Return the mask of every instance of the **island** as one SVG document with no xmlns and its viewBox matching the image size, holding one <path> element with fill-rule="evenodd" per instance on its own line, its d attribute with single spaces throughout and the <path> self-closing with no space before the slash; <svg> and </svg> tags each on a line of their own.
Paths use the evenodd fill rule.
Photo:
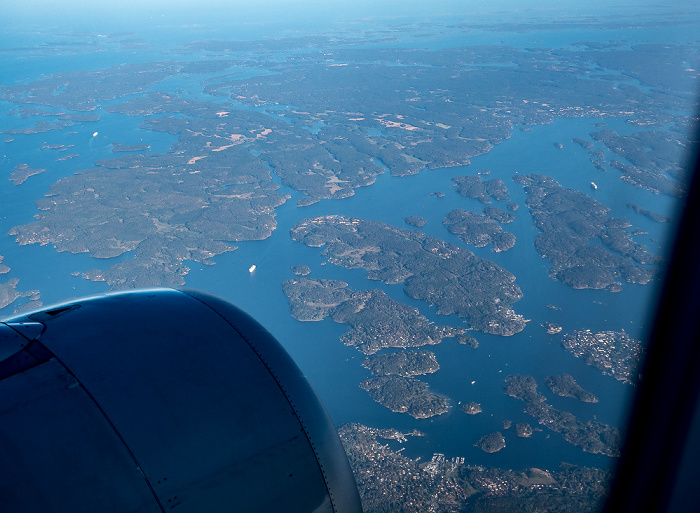
<svg viewBox="0 0 700 513">
<path fill-rule="evenodd" d="M 547 334 L 552 335 L 557 334 L 561 332 L 563 328 L 559 325 L 555 323 L 550 322 L 546 322 L 541 324 L 541 325 L 545 330 Z"/>
<path fill-rule="evenodd" d="M 437 313 L 443 315 L 456 314 L 469 320 L 471 328 L 488 333 L 506 336 L 522 331 L 525 326 L 525 319 L 511 308 L 511 304 L 522 298 L 522 292 L 515 282 L 515 276 L 490 261 L 476 256 L 471 252 L 415 230 L 404 230 L 379 222 L 340 216 L 323 216 L 298 222 L 291 231 L 291 238 L 310 247 L 325 247 L 324 252 L 329 262 L 347 268 L 362 268 L 367 271 L 367 278 L 391 284 L 403 283 L 405 292 L 411 297 L 437 306 Z"/>
<path fill-rule="evenodd" d="M 471 175 L 469 176 L 460 176 L 453 179 L 456 191 L 462 196 L 476 199 L 485 204 L 491 203 L 490 198 L 499 201 L 510 201 L 507 188 L 502 180 L 498 178 L 483 181 L 481 175 Z"/>
<path fill-rule="evenodd" d="M 509 232 L 503 231 L 500 225 L 489 216 L 466 211 L 461 209 L 455 209 L 448 213 L 444 222 L 450 232 L 456 235 L 467 244 L 471 244 L 477 247 L 484 247 L 493 243 L 493 251 L 498 252 L 505 251 L 512 248 L 515 243 L 515 236 Z"/>
<path fill-rule="evenodd" d="M 9 179 L 11 181 L 16 185 L 19 185 L 25 182 L 29 177 L 45 172 L 46 170 L 45 168 L 35 169 L 30 168 L 28 164 L 19 164 L 15 166 L 15 171 L 13 171 Z"/>
<path fill-rule="evenodd" d="M 417 227 L 421 227 L 425 225 L 427 221 L 421 217 L 415 216 L 410 216 L 405 218 L 405 223 L 411 226 Z"/>
<path fill-rule="evenodd" d="M 515 175 L 514 180 L 524 186 L 528 197 L 526 203 L 532 216 L 534 226 L 542 232 L 535 238 L 535 248 L 545 258 L 551 262 L 550 276 L 576 289 L 607 289 L 614 292 L 620 290 L 621 280 L 631 283 L 646 284 L 650 282 L 656 271 L 648 266 L 662 262 L 661 257 L 649 253 L 644 246 L 633 242 L 630 234 L 626 229 L 631 225 L 627 220 L 614 218 L 608 215 L 610 209 L 592 198 L 576 190 L 564 188 L 552 178 L 541 175 Z"/>
<path fill-rule="evenodd" d="M 529 423 L 516 423 L 515 428 L 516 435 L 519 437 L 527 438 L 532 436 L 533 430 Z"/>
<path fill-rule="evenodd" d="M 614 457 L 619 456 L 622 440 L 618 429 L 614 427 L 595 421 L 582 422 L 569 412 L 558 410 L 546 402 L 546 398 L 538 392 L 535 380 L 532 376 L 516 375 L 510 375 L 505 378 L 506 383 L 505 390 L 506 395 L 525 401 L 525 412 L 537 419 L 540 424 L 557 433 L 561 433 L 565 440 L 575 446 L 580 447 L 586 452 Z"/>
<path fill-rule="evenodd" d="M 582 388 L 570 374 L 561 374 L 563 375 L 549 376 L 545 377 L 545 382 L 552 392 L 561 397 L 575 398 L 583 402 L 596 403 L 600 400 L 595 395 Z"/>
<path fill-rule="evenodd" d="M 464 334 L 457 334 L 456 338 L 459 344 L 468 346 L 473 349 L 479 348 L 479 343 L 475 337 Z"/>
<path fill-rule="evenodd" d="M 427 384 L 414 378 L 405 378 L 394 376 L 381 376 L 364 381 L 359 385 L 362 389 L 367 391 L 372 399 L 394 412 L 399 413 L 406 413 L 417 419 L 424 419 L 447 413 L 449 406 L 447 398 L 431 393 Z"/>
<path fill-rule="evenodd" d="M 489 453 L 493 453 L 497 452 L 501 450 L 506 447 L 505 439 L 501 433 L 497 431 L 484 436 L 477 441 L 475 445 L 485 452 Z"/>
<path fill-rule="evenodd" d="M 431 374 L 440 369 L 434 353 L 425 350 L 419 351 L 414 350 L 380 354 L 369 357 L 362 361 L 362 366 L 368 369 L 376 376 L 396 375 L 403 377 L 410 377 L 418 375 Z"/>
<path fill-rule="evenodd" d="M 297 266 L 293 266 L 291 269 L 294 274 L 298 276 L 305 276 L 310 275 L 311 271 L 309 267 L 305 265 L 301 265 Z"/>
<path fill-rule="evenodd" d="M 438 344 L 443 338 L 456 336 L 463 333 L 465 329 L 437 326 L 421 315 L 417 309 L 392 299 L 379 289 L 356 291 L 349 289 L 347 283 L 341 281 L 322 279 L 296 278 L 284 282 L 282 288 L 289 301 L 291 315 L 301 321 L 319 321 L 328 317 L 336 322 L 350 325 L 351 330 L 340 337 L 345 345 L 355 347 L 364 354 L 371 355 L 382 349 L 389 348 L 407 348 Z"/>
<path fill-rule="evenodd" d="M 148 144 L 124 145 L 120 143 L 114 142 L 112 145 L 112 152 L 142 152 L 148 150 L 151 146 Z"/>
<path fill-rule="evenodd" d="M 633 339 L 625 332 L 606 331 L 594 333 L 590 330 L 578 330 L 571 334 L 567 334 L 562 337 L 562 346 L 577 357 L 584 357 L 587 364 L 598 368 L 603 374 L 611 376 L 620 381 L 630 384 L 637 384 L 640 362 L 644 354 L 644 350 L 641 341 Z"/>
<path fill-rule="evenodd" d="M 479 403 L 471 401 L 466 403 L 462 405 L 462 411 L 467 414 L 470 415 L 475 415 L 482 412 L 483 411 L 481 406 Z"/>
<path fill-rule="evenodd" d="M 3 99 L 15 105 L 12 116 L 54 116 L 54 122 L 40 121 L 31 126 L 1 131 L 5 134 L 30 136 L 99 120 L 96 110 L 100 105 L 114 116 L 144 116 L 139 130 L 176 135 L 178 140 L 163 154 L 134 155 L 132 150 L 56 182 L 38 205 L 37 220 L 11 229 L 17 243 L 53 245 L 57 251 L 86 253 L 96 258 L 126 257 L 118 263 L 107 262 L 83 276 L 99 276 L 113 289 L 185 283 L 190 261 L 209 266 L 220 253 L 234 250 L 236 241 L 265 239 L 275 227 L 275 209 L 289 199 L 270 176 L 272 171 L 283 185 L 298 191 L 297 206 L 350 197 L 358 188 L 371 186 L 379 175 L 406 176 L 430 169 L 464 165 L 509 138 L 516 125 L 522 130 L 566 117 L 624 118 L 647 131 L 627 137 L 605 129 L 592 133 L 597 143 L 633 163 L 613 162 L 628 183 L 677 195 L 682 193 L 674 160 L 685 141 L 679 133 L 688 123 L 685 113 L 691 82 L 683 64 L 692 58 L 686 45 L 609 47 L 604 50 L 585 44 L 577 49 L 521 49 L 500 45 L 435 50 L 385 46 L 370 37 L 275 38 L 262 41 L 197 41 L 180 48 L 197 56 L 194 60 L 122 63 L 119 59 L 103 69 L 67 70 L 3 86 Z M 619 288 L 617 274 L 638 284 L 650 279 L 643 267 L 611 263 L 596 274 L 590 267 L 555 267 L 554 272 L 572 286 Z M 484 172 L 454 179 L 457 192 L 482 202 L 507 201 L 508 190 L 500 179 L 483 180 Z M 608 74 L 591 75 L 596 67 L 615 70 L 648 86 L 647 92 L 626 85 L 612 88 Z M 491 319 L 478 321 L 480 304 L 469 314 L 476 324 L 504 334 L 519 330 L 520 324 Z M 173 88 L 170 79 L 183 80 L 201 74 L 201 90 L 188 95 Z M 657 77 L 645 62 L 659 62 L 660 52 L 664 54 L 664 78 Z M 303 60 L 280 51 L 281 47 L 303 49 L 307 54 Z M 229 69 L 244 66 L 252 75 Z M 622 237 L 613 233 L 613 244 L 618 246 Z M 144 150 L 137 144 L 120 149 Z M 356 47 L 371 40 L 372 48 Z M 510 86 L 519 83 L 516 96 Z"/>
</svg>

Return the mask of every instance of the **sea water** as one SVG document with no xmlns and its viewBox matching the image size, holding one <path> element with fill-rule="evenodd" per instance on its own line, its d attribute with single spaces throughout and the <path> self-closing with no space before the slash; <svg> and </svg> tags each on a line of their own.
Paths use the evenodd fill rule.
<svg viewBox="0 0 700 513">
<path fill-rule="evenodd" d="M 665 252 L 669 226 L 655 223 L 625 207 L 630 202 L 662 214 L 675 214 L 674 201 L 621 183 L 618 170 L 599 171 L 589 162 L 587 151 L 570 141 L 574 137 L 586 139 L 600 121 L 623 135 L 640 130 L 619 119 L 564 118 L 526 131 L 512 130 L 511 137 L 465 166 L 424 171 L 409 177 L 379 176 L 372 186 L 356 189 L 354 196 L 341 200 L 323 200 L 309 207 L 296 208 L 299 193 L 282 186 L 293 198 L 276 210 L 277 228 L 267 240 L 236 243 L 239 249 L 216 257 L 214 267 L 191 262 L 186 286 L 217 294 L 235 303 L 253 315 L 281 341 L 313 384 L 336 423 L 359 422 L 375 427 L 420 430 L 426 434 L 405 444 L 407 456 L 427 458 L 434 452 L 466 457 L 469 463 L 517 468 L 528 467 L 555 468 L 561 461 L 607 467 L 611 458 L 586 454 L 550 431 L 536 431 L 531 439 L 521 439 L 501 427 L 504 421 L 537 423 L 522 412 L 524 403 L 503 394 L 504 378 L 510 374 L 532 374 L 551 405 L 574 413 L 580 421 L 595 420 L 622 427 L 632 387 L 605 376 L 561 348 L 558 336 L 547 335 L 539 323 L 556 321 L 568 334 L 577 329 L 626 331 L 637 339 L 648 331 L 656 285 L 624 285 L 621 292 L 574 290 L 549 277 L 549 264 L 533 248 L 537 234 L 526 206 L 524 188 L 511 180 L 515 174 L 539 173 L 551 176 L 564 186 L 584 192 L 612 209 L 609 215 L 626 218 L 649 234 L 634 238 L 655 253 Z M 362 217 L 410 230 L 403 219 L 414 214 L 428 221 L 421 231 L 489 258 L 515 275 L 524 297 L 513 308 L 530 320 L 525 330 L 509 338 L 473 333 L 481 345 L 475 350 L 446 339 L 439 345 L 430 347 L 442 368 L 437 373 L 422 377 L 434 391 L 451 398 L 450 413 L 422 421 L 392 412 L 371 400 L 357 385 L 371 374 L 360 365 L 365 356 L 338 340 L 348 327 L 329 321 L 301 323 L 291 317 L 281 282 L 294 277 L 289 267 L 304 264 L 312 269 L 310 277 L 343 280 L 354 290 L 379 288 L 395 299 L 416 307 L 435 324 L 466 327 L 469 323 L 455 316 L 437 316 L 434 308 L 405 295 L 401 286 L 365 280 L 365 270 L 343 269 L 327 263 L 321 249 L 307 247 L 290 239 L 289 230 L 304 218 L 333 214 Z M 151 144 L 150 153 L 165 153 L 176 137 L 138 129 L 143 117 L 112 114 L 98 108 L 99 123 L 75 123 L 73 128 L 41 134 L 6 136 L 0 142 L 2 176 L 8 176 L 19 162 L 47 170 L 17 186 L 8 181 L 0 187 L 0 232 L 6 234 L 13 226 L 31 222 L 36 211 L 33 202 L 49 192 L 51 184 L 78 169 L 92 168 L 96 160 L 113 157 L 111 142 Z M 503 227 L 517 236 L 516 248 L 501 253 L 465 245 L 441 224 L 448 212 L 457 208 L 480 212 L 484 205 L 453 192 L 453 177 L 487 171 L 507 184 L 512 202 L 519 204 L 514 222 Z M 104 268 L 132 255 L 100 260 L 81 254 L 58 253 L 50 246 L 19 246 L 4 234 L 0 241 L 0 253 L 12 270 L 4 277 L 20 279 L 19 291 L 39 289 L 45 303 L 106 290 L 105 284 L 89 282 L 73 274 L 96 268 Z M 43 74 L 79 69 L 102 69 L 119 63 L 195 59 L 192 55 L 170 51 L 195 37 L 225 39 L 221 32 L 213 35 L 192 29 L 164 37 L 165 26 L 140 29 L 156 45 L 143 50 L 118 50 L 94 54 L 34 55 L 33 60 L 6 54 L 3 81 L 8 84 L 39 78 Z M 576 29 L 556 31 L 538 30 L 515 34 L 503 30 L 449 28 L 425 38 L 400 37 L 389 45 L 436 49 L 467 44 L 493 44 L 559 46 L 586 40 L 671 40 L 666 29 L 640 33 Z M 572 373 L 578 382 L 601 399 L 599 404 L 588 404 L 554 396 L 544 387 L 544 376 Z M 483 435 L 498 429 L 506 434 L 507 449 L 495 454 L 485 454 L 472 445 Z M 37 141 L 48 144 L 75 144 L 76 159 L 56 163 L 55 150 L 39 150 Z M 179 87 L 196 96 L 198 77 L 178 78 L 151 86 L 151 90 Z M 10 115 L 3 117 L 3 129 L 32 127 L 38 117 L 23 119 Z M 474 417 L 461 413 L 459 402 L 481 402 L 484 412 Z M 234 35 L 254 37 L 271 34 L 249 28 Z M 0 107 L 8 111 L 18 106 L 1 100 Z M 596 144 L 610 158 L 624 160 Z M 309 25 L 308 34 L 319 30 Z M 202 95 L 203 100 L 222 101 Z"/>
</svg>

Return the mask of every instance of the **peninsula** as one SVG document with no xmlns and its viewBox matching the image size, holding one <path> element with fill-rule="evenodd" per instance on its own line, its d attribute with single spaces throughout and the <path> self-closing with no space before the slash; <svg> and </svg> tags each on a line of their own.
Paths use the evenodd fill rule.
<svg viewBox="0 0 700 513">
<path fill-rule="evenodd" d="M 611 376 L 620 381 L 634 385 L 638 379 L 638 372 L 641 359 L 644 353 L 641 341 L 633 339 L 625 332 L 605 331 L 595 333 L 589 330 L 578 330 L 571 334 L 565 334 L 562 338 L 562 346 L 575 356 L 585 358 L 587 364 L 596 367 L 604 374 Z"/>
</svg>

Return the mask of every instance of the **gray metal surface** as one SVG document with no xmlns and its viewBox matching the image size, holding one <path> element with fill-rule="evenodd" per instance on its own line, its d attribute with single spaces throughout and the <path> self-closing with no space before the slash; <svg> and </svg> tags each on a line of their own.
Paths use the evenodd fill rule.
<svg viewBox="0 0 700 513">
<path fill-rule="evenodd" d="M 115 451 L 121 446 L 121 464 L 138 493 L 133 495 L 138 506 L 119 507 L 118 511 L 215 511 L 356 512 L 362 511 L 347 460 L 328 416 L 296 365 L 268 332 L 239 309 L 208 295 L 163 289 L 99 296 L 10 320 L 40 322 L 46 327 L 35 344 L 49 351 L 55 358 L 0 382 L 4 387 L 50 366 L 63 369 L 67 390 L 80 391 L 85 402 L 80 417 L 60 408 L 48 411 L 35 436 L 61 444 L 71 427 L 79 440 L 84 425 L 93 430 L 99 424 L 102 438 L 85 438 L 85 447 L 95 460 L 82 464 L 101 484 L 100 472 L 112 465 Z M 66 452 L 66 473 L 51 475 L 51 489 L 63 489 L 62 501 L 41 511 L 81 511 L 72 505 L 106 511 L 94 488 L 70 486 L 74 469 Z M 43 463 L 36 451 L 22 464 L 24 451 L 13 434 L 1 430 L 0 451 L 15 453 L 15 461 L 28 469 L 22 480 L 13 481 L 15 489 L 26 492 L 48 478 L 31 479 L 32 468 L 61 467 L 61 456 L 49 454 Z M 22 385 L 0 395 L 3 409 L 14 393 L 24 401 Z M 42 381 L 28 383 L 29 394 L 41 394 Z M 67 400 L 66 391 L 55 391 L 55 405 Z M 60 416 L 65 428 L 53 430 L 53 416 Z M 0 483 L 13 472 L 0 465 Z M 121 487 L 120 479 L 108 479 L 116 485 Z M 101 420 L 86 416 L 89 410 Z M 18 426 L 30 418 L 15 421 Z M 34 327 L 26 333 L 36 335 Z"/>
</svg>

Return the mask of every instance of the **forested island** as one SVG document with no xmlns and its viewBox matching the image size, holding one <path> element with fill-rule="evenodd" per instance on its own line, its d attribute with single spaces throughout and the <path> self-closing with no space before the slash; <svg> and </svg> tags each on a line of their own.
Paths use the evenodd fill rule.
<svg viewBox="0 0 700 513">
<path fill-rule="evenodd" d="M 475 445 L 485 452 L 489 453 L 493 453 L 497 452 L 501 450 L 506 447 L 505 439 L 501 433 L 497 431 L 484 436 L 478 440 Z"/>
<path fill-rule="evenodd" d="M 483 180 L 480 175 L 458 176 L 453 179 L 456 192 L 463 196 L 479 200 L 482 204 L 491 204 L 491 199 L 505 202 L 510 201 L 507 188 L 503 181 L 498 178 Z"/>
<path fill-rule="evenodd" d="M 576 190 L 564 188 L 552 178 L 541 175 L 516 175 L 513 180 L 523 185 L 528 196 L 526 203 L 532 216 L 534 225 L 542 232 L 536 237 L 535 246 L 538 252 L 552 263 L 551 276 L 574 288 L 607 289 L 611 291 L 619 291 L 623 280 L 629 283 L 648 284 L 656 272 L 648 265 L 660 263 L 662 259 L 646 251 L 645 247 L 632 241 L 630 233 L 626 229 L 631 225 L 627 220 L 614 218 L 608 215 L 610 209 L 592 198 Z"/>
<path fill-rule="evenodd" d="M 621 437 L 618 429 L 602 423 L 594 421 L 582 422 L 577 420 L 573 414 L 555 408 L 546 402 L 546 398 L 538 392 L 536 382 L 532 376 L 512 375 L 506 377 L 505 395 L 519 399 L 525 402 L 525 412 L 537 419 L 539 423 L 553 431 L 561 433 L 566 441 L 581 448 L 586 452 L 611 456 L 619 456 L 621 441 Z"/>
<path fill-rule="evenodd" d="M 490 261 L 477 257 L 471 252 L 417 231 L 400 229 L 384 223 L 340 216 L 325 216 L 299 222 L 291 231 L 292 238 L 310 247 L 325 247 L 324 252 L 329 262 L 348 268 L 364 268 L 367 272 L 367 278 L 388 283 L 403 283 L 405 291 L 409 296 L 437 306 L 437 313 L 447 315 L 454 313 L 469 320 L 471 327 L 484 332 L 507 336 L 523 330 L 525 319 L 509 306 L 523 296 L 515 281 L 515 276 Z"/>
<path fill-rule="evenodd" d="M 15 166 L 15 171 L 13 171 L 9 179 L 11 181 L 16 185 L 19 185 L 25 182 L 29 177 L 45 172 L 47 168 L 39 168 L 35 169 L 31 168 L 28 164 L 19 164 Z"/>
<path fill-rule="evenodd" d="M 405 218 L 405 223 L 411 226 L 418 227 L 420 228 L 426 224 L 426 220 L 421 217 L 417 216 L 410 216 Z"/>
<path fill-rule="evenodd" d="M 448 213 L 444 222 L 450 232 L 456 235 L 466 243 L 475 245 L 477 247 L 484 247 L 493 243 L 493 251 L 498 252 L 508 250 L 514 246 L 516 238 L 513 234 L 502 230 L 500 225 L 489 216 L 482 214 L 478 214 L 459 209 L 457 209 Z"/>
<path fill-rule="evenodd" d="M 481 406 L 478 402 L 471 401 L 462 405 L 462 410 L 463 412 L 469 415 L 475 415 L 482 412 L 483 411 Z"/>
<path fill-rule="evenodd" d="M 392 299 L 379 289 L 356 291 L 349 289 L 347 283 L 335 280 L 300 278 L 285 281 L 282 286 L 289 300 L 291 314 L 297 319 L 303 321 L 319 321 L 328 317 L 336 322 L 349 325 L 352 329 L 340 338 L 346 345 L 353 346 L 365 354 L 370 355 L 384 348 L 406 348 L 437 344 L 445 337 L 453 337 L 464 332 L 463 328 L 442 327 L 434 325 L 416 309 Z"/>
<path fill-rule="evenodd" d="M 368 369 L 376 376 L 396 375 L 402 377 L 409 377 L 433 373 L 439 369 L 439 365 L 437 361 L 434 353 L 425 350 L 417 351 L 414 350 L 410 351 L 405 351 L 381 354 L 368 357 L 362 362 L 362 366 Z"/>
<path fill-rule="evenodd" d="M 449 406 L 447 398 L 429 392 L 427 384 L 415 378 L 406 378 L 394 376 L 381 376 L 361 382 L 360 387 L 368 392 L 371 398 L 394 412 L 406 413 L 417 419 L 423 419 L 447 413 Z"/>
</svg>

